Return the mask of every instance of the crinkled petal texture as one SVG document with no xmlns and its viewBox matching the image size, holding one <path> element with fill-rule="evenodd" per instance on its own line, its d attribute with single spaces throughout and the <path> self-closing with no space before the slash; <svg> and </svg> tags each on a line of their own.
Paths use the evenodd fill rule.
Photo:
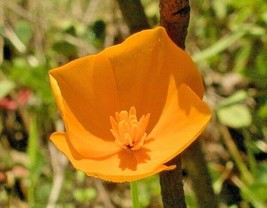
<svg viewBox="0 0 267 208">
<path fill-rule="evenodd" d="M 165 31 L 161 26 L 151 30 L 146 30 L 132 36 L 119 45 L 108 48 L 96 55 L 84 57 L 58 68 L 51 70 L 49 74 L 51 86 L 66 127 L 66 132 L 57 132 L 51 135 L 51 141 L 67 156 L 75 168 L 84 171 L 89 175 L 116 182 L 131 181 L 143 178 L 165 170 L 171 170 L 176 166 L 169 166 L 163 165 L 183 151 L 187 146 L 191 144 L 206 126 L 210 118 L 210 112 L 208 106 L 201 100 L 204 91 L 200 75 L 195 65 L 187 54 L 176 46 L 168 37 Z M 148 135 L 142 147 L 138 150 L 123 149 L 116 143 L 111 131 L 110 116 L 114 116 L 115 112 L 119 112 L 123 110 L 128 110 L 133 105 L 136 109 L 138 118 L 145 114 L 150 113 L 150 120 L 146 131 Z"/>
</svg>

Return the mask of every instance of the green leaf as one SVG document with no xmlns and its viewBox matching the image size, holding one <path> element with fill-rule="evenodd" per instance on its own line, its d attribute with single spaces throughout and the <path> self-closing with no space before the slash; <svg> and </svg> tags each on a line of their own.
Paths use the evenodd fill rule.
<svg viewBox="0 0 267 208">
<path fill-rule="evenodd" d="M 19 21 L 15 26 L 15 32 L 17 36 L 18 36 L 23 43 L 23 44 L 27 45 L 31 39 L 33 34 L 33 30 L 31 25 L 28 22 L 24 21 Z"/>
<path fill-rule="evenodd" d="M 75 46 L 65 41 L 58 41 L 60 42 L 56 42 L 52 47 L 54 51 L 55 50 L 57 53 L 62 54 L 66 56 L 73 56 L 75 55 L 77 51 Z"/>
<path fill-rule="evenodd" d="M 256 171 L 255 179 L 254 183 L 249 186 L 250 190 L 257 196 L 259 200 L 263 201 L 267 201 L 267 177 L 266 173 L 267 169 L 267 164 L 263 163 L 261 165 L 260 163 Z"/>
<path fill-rule="evenodd" d="M 251 115 L 248 107 L 242 104 L 234 104 L 236 105 L 231 105 L 226 107 L 220 108 L 217 110 L 217 114 L 219 121 L 223 124 L 233 128 L 244 128 L 250 126 L 252 122 L 252 117 Z"/>
<path fill-rule="evenodd" d="M 76 200 L 82 203 L 88 202 L 89 201 L 93 199 L 97 196 L 97 193 L 95 189 L 91 188 L 86 188 L 88 189 L 77 189 L 74 191 L 74 195 L 73 195 L 75 199 Z"/>
<path fill-rule="evenodd" d="M 255 183 L 253 184 L 249 187 L 251 191 L 255 194 L 260 201 L 267 201 L 267 184 L 259 183 Z"/>
<path fill-rule="evenodd" d="M 265 105 L 261 106 L 258 112 L 259 117 L 263 119 L 267 119 L 267 102 Z"/>
<path fill-rule="evenodd" d="M 228 6 L 226 2 L 224 1 L 218 0 L 214 0 L 212 1 L 211 2 L 212 6 L 215 12 L 217 17 L 219 18 L 217 19 L 222 19 L 226 17 L 227 13 L 227 6 Z"/>
<path fill-rule="evenodd" d="M 0 99 L 4 97 L 10 93 L 10 91 L 12 91 L 15 87 L 15 83 L 11 81 L 7 80 L 3 80 L 1 81 L 0 82 Z"/>
<path fill-rule="evenodd" d="M 239 103 L 245 101 L 248 97 L 248 93 L 246 91 L 242 90 L 235 92 L 234 94 L 229 97 L 224 99 L 224 100 L 219 103 L 219 108 L 225 107 L 231 105 Z"/>
</svg>

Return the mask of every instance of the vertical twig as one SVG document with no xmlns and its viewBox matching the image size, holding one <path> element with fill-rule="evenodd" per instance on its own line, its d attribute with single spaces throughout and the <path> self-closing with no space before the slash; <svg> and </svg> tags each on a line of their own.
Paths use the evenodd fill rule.
<svg viewBox="0 0 267 208">
<path fill-rule="evenodd" d="M 56 204 L 60 195 L 60 192 L 64 183 L 64 175 L 66 167 L 68 163 L 67 159 L 53 146 L 51 142 L 49 142 L 48 146 L 49 154 L 50 152 L 51 161 L 53 172 L 53 182 L 49 197 L 47 206 L 45 207 L 48 208 L 55 208 L 57 204 Z"/>
<path fill-rule="evenodd" d="M 162 199 L 164 208 L 185 208 L 186 206 L 184 195 L 182 177 L 181 158 L 176 158 L 171 161 L 171 164 L 176 164 L 177 168 L 174 170 L 160 173 L 160 179 Z M 184 43 L 188 24 L 189 20 L 189 9 L 187 14 L 176 14 L 176 12 L 183 8 L 181 4 L 177 9 L 173 1 L 169 0 L 161 0 L 160 3 L 161 25 L 165 27 L 169 35 L 176 44 L 182 48 L 184 48 Z M 139 0 L 117 0 L 118 2 L 124 18 L 128 26 L 131 33 L 137 32 L 143 29 L 150 28 L 142 6 Z M 180 21 L 181 16 L 183 17 L 185 21 Z M 174 26 L 176 29 L 172 30 Z M 186 19 L 182 16 L 185 15 Z M 187 3 L 188 6 L 188 0 Z"/>
<path fill-rule="evenodd" d="M 95 179 L 93 180 L 96 188 L 99 195 L 98 197 L 100 198 L 103 203 L 104 207 L 109 208 L 115 208 L 115 207 L 112 203 L 111 198 L 109 194 L 105 188 L 102 181 L 98 179 Z"/>
<path fill-rule="evenodd" d="M 55 147 L 50 141 L 48 144 L 48 148 L 50 155 L 52 168 L 53 170 L 53 182 L 48 201 L 46 208 L 55 208 L 57 204 L 56 204 L 60 195 L 60 192 L 62 187 L 64 183 L 64 176 L 65 170 L 68 164 L 68 162 L 65 156 L 62 155 Z M 63 124 L 60 120 L 56 124 L 56 130 L 61 131 L 64 129 Z"/>
<path fill-rule="evenodd" d="M 36 58 L 40 65 L 45 63 L 44 40 L 44 24 L 46 20 L 45 17 L 47 17 L 43 14 L 44 10 L 44 3 L 41 1 L 29 0 L 27 1 L 28 5 L 28 10 L 35 16 L 36 20 L 36 22 L 33 28 L 34 30 L 33 44 Z"/>
<path fill-rule="evenodd" d="M 217 203 L 216 198 L 212 188 L 211 181 L 208 171 L 207 165 L 203 155 L 199 141 L 193 143 L 190 148 L 185 151 L 182 156 L 186 166 L 189 170 L 189 175 L 193 182 L 193 187 L 195 192 L 197 196 L 198 203 L 201 208 L 217 208 Z M 180 48 L 185 49 L 185 41 L 187 33 L 187 30 L 190 18 L 190 9 L 189 0 L 160 0 L 160 7 L 161 25 L 164 26 L 167 32 L 170 37 Z M 181 160 L 179 156 L 170 162 L 171 164 L 175 163 L 177 167 L 174 171 L 170 171 L 166 174 L 167 173 L 161 173 L 160 176 L 163 203 L 165 208 L 179 208 L 186 207 L 183 188 L 182 177 Z"/>
<path fill-rule="evenodd" d="M 4 5 L 3 0 L 0 0 L 0 65 L 2 64 L 4 55 L 3 53 L 4 51 L 3 52 L 4 44 L 3 32 L 4 28 L 4 19 L 3 21 L 4 13 L 3 15 L 4 10 L 3 9 Z"/>
<path fill-rule="evenodd" d="M 185 48 L 185 40 L 190 17 L 190 8 L 188 0 L 160 0 L 160 21 L 161 25 L 165 28 L 169 36 L 173 41 L 176 45 L 183 49 Z M 183 187 L 183 180 L 181 162 L 181 158 L 176 156 L 169 164 L 176 164 L 176 169 L 171 171 L 165 172 L 160 173 L 160 179 L 162 199 L 164 208 L 185 208 L 186 206 Z"/>
<path fill-rule="evenodd" d="M 189 0 L 160 0 L 160 21 L 161 25 L 165 28 L 169 36 L 173 41 L 177 45 L 184 50 L 185 46 L 185 42 L 190 16 L 190 11 Z"/>
<path fill-rule="evenodd" d="M 188 174 L 192 181 L 192 187 L 195 193 L 197 200 L 199 208 L 214 208 L 218 207 L 218 205 L 217 200 L 212 187 L 212 181 L 208 170 L 207 163 L 204 157 L 201 146 L 200 142 L 197 140 L 182 154 L 182 159 L 186 169 L 188 170 Z M 204 139 L 202 134 L 198 139 Z"/>
<path fill-rule="evenodd" d="M 140 1 L 141 0 L 117 0 L 124 19 L 129 28 L 131 34 L 132 34 L 141 30 L 146 29 L 150 27 L 144 11 L 144 9 Z"/>
<path fill-rule="evenodd" d="M 174 170 L 170 171 L 164 171 L 160 173 L 160 180 L 161 190 L 162 200 L 164 208 L 186 208 L 186 204 L 185 200 L 183 187 L 183 183 L 182 178 L 183 180 L 182 172 L 181 161 L 180 157 L 177 157 L 170 161 L 170 164 L 174 165 L 175 163 L 176 167 Z"/>
<path fill-rule="evenodd" d="M 211 179 L 209 175 L 207 165 L 202 152 L 199 141 L 196 141 L 189 149 L 186 154 L 185 160 L 190 161 L 189 174 L 191 176 L 200 207 L 211 208 L 217 208 L 217 203 L 211 184 Z M 160 8 L 161 24 L 166 30 L 169 36 L 174 42 L 178 46 L 183 49 L 185 48 L 185 40 L 190 17 L 190 11 L 189 0 L 160 0 Z M 160 179 L 162 199 L 164 208 L 185 208 L 186 204 L 184 196 L 182 177 L 181 158 L 176 156 L 169 164 L 176 164 L 177 168 L 174 170 L 160 173 Z M 139 0 L 117 0 L 119 4 L 124 18 L 129 28 L 131 33 L 133 33 L 149 27 L 143 8 Z M 198 191 L 198 187 L 202 187 L 201 192 L 206 194 L 207 197 L 201 198 L 200 191 Z M 201 172 L 201 177 L 203 180 L 198 180 L 198 172 Z M 190 159 L 195 157 L 201 159 Z M 190 174 L 190 172 L 195 173 L 197 174 Z"/>
</svg>

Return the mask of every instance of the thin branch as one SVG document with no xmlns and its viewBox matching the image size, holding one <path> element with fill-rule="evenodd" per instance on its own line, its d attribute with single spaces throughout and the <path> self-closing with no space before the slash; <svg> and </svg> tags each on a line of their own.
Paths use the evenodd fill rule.
<svg viewBox="0 0 267 208">
<path fill-rule="evenodd" d="M 144 11 L 144 9 L 140 1 L 141 0 L 117 0 L 118 3 L 124 19 L 129 28 L 131 34 L 135 33 L 144 29 L 148 29 L 150 27 Z"/>
<path fill-rule="evenodd" d="M 185 40 L 190 17 L 190 8 L 188 0 L 160 0 L 160 21 L 161 25 L 165 28 L 169 36 L 175 44 L 183 49 L 185 48 Z M 174 170 L 166 172 L 161 172 L 160 177 L 161 191 L 164 208 L 185 208 L 186 206 L 183 187 L 183 180 L 181 162 L 181 158 L 178 156 L 169 162 L 170 164 L 174 164 L 177 166 Z"/>
<path fill-rule="evenodd" d="M 188 170 L 188 174 L 192 181 L 192 187 L 195 193 L 197 200 L 199 208 L 214 208 L 218 207 L 218 203 L 212 185 L 212 181 L 208 170 L 207 163 L 204 157 L 201 146 L 200 142 L 197 140 L 182 154 L 182 159 L 186 169 Z M 204 139 L 203 135 L 201 135 L 198 139 Z"/>
<path fill-rule="evenodd" d="M 5 7 L 9 9 L 17 15 L 33 23 L 36 23 L 37 21 L 36 17 L 29 11 L 28 11 L 22 7 L 18 5 L 19 4 L 11 1 L 5 1 Z M 2 1 L 4 0 L 0 0 Z"/>
<path fill-rule="evenodd" d="M 166 30 L 171 39 L 181 48 L 184 49 L 185 47 L 185 42 L 190 16 L 190 9 L 189 0 L 160 0 L 160 18 L 161 16 L 160 22 L 163 27 L 165 27 Z"/>
<path fill-rule="evenodd" d="M 68 164 L 68 162 L 65 156 L 62 155 L 55 147 L 51 142 L 49 142 L 48 147 L 50 155 L 53 172 L 53 182 L 48 201 L 46 208 L 55 208 L 60 194 L 61 189 L 64 183 L 64 176 L 65 170 Z M 59 130 L 60 130 L 64 129 L 63 124 L 60 120 L 56 124 L 56 129 Z"/>
<path fill-rule="evenodd" d="M 114 208 L 114 206 L 111 201 L 110 198 L 110 197 L 103 184 L 102 181 L 101 181 L 98 179 L 94 179 L 94 183 L 97 190 L 99 194 L 99 198 L 100 197 L 102 202 L 104 203 L 104 207 L 109 208 Z"/>
<path fill-rule="evenodd" d="M 160 8 L 161 24 L 166 30 L 169 36 L 174 42 L 178 46 L 183 49 L 185 48 L 185 42 L 190 16 L 190 11 L 189 0 L 160 0 Z M 181 161 L 181 157 L 177 157 L 168 163 L 172 164 L 176 164 L 177 168 L 174 170 L 160 173 L 160 179 L 162 199 L 164 208 L 185 208 L 186 204 L 183 189 Z M 202 175 L 203 181 L 196 182 L 197 176 L 196 174 L 192 174 L 192 181 L 195 181 L 194 187 L 203 186 L 205 190 L 208 190 L 208 197 L 204 198 L 203 200 L 198 197 L 199 204 L 203 204 L 202 201 L 208 201 L 211 203 L 205 207 L 217 207 L 217 202 L 211 186 L 211 181 L 205 160 L 198 141 L 187 151 L 188 158 L 190 159 L 190 155 L 198 152 L 197 157 L 201 157 L 201 164 L 197 164 L 200 160 L 190 160 L 192 165 L 195 169 L 193 170 L 203 170 Z M 129 28 L 131 33 L 133 33 L 149 27 L 143 8 L 139 0 L 117 0 L 120 6 L 124 18 Z"/>
<path fill-rule="evenodd" d="M 160 180 L 161 190 L 162 200 L 164 208 L 186 208 L 186 204 L 185 200 L 183 187 L 183 183 L 182 178 L 183 180 L 182 172 L 181 161 L 180 157 L 177 157 L 170 161 L 170 164 L 174 165 L 175 163 L 176 167 L 174 170 L 170 171 L 164 171 L 160 173 Z"/>
<path fill-rule="evenodd" d="M 4 22 L 3 17 L 4 19 L 4 8 L 3 10 L 4 4 L 2 0 L 0 0 L 0 65 L 2 64 L 4 57 L 4 53 L 3 55 L 4 51 L 3 49 L 4 47 L 4 41 L 3 34 Z"/>
<path fill-rule="evenodd" d="M 211 181 L 206 162 L 203 155 L 199 141 L 197 141 L 189 147 L 182 156 L 184 160 L 186 166 L 189 170 L 189 175 L 193 182 L 193 188 L 196 194 L 199 206 L 204 208 L 214 208 L 218 207 L 216 198 L 212 188 Z M 183 49 L 185 48 L 185 41 L 187 33 L 187 30 L 190 18 L 190 9 L 189 0 L 160 0 L 160 5 L 161 25 L 164 26 L 167 32 L 170 37 L 174 42 L 178 46 Z M 170 171 L 168 175 L 161 173 L 160 176 L 162 192 L 163 202 L 165 208 L 175 208 L 186 207 L 184 196 L 182 180 L 182 175 L 181 162 L 179 156 L 173 160 L 169 163 L 178 165 L 175 171 Z M 170 177 L 167 180 L 166 177 Z M 176 182 L 176 185 L 172 184 Z"/>
<path fill-rule="evenodd" d="M 51 161 L 53 172 L 53 182 L 49 197 L 47 206 L 45 207 L 48 208 L 55 208 L 56 206 L 56 204 L 60 195 L 60 192 L 64 183 L 64 175 L 66 167 L 68 163 L 66 158 L 55 148 L 51 142 L 48 145 L 49 152 L 51 157 Z"/>
<path fill-rule="evenodd" d="M 5 34 L 3 34 L 13 45 L 20 53 L 25 53 L 26 51 L 26 47 L 19 38 L 11 26 L 7 23 L 5 23 L 5 27 L 3 29 L 3 33 Z"/>
</svg>

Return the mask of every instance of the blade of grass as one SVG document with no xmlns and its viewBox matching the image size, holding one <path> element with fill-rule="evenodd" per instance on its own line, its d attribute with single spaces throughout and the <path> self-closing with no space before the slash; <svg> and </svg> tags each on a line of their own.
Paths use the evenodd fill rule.
<svg viewBox="0 0 267 208">
<path fill-rule="evenodd" d="M 247 167 L 242 159 L 238 150 L 228 130 L 225 126 L 220 126 L 220 128 L 222 135 L 223 140 L 229 151 L 232 157 L 236 164 L 241 175 L 242 180 L 244 180 L 246 184 L 251 184 L 253 181 L 253 177 L 251 173 L 249 171 Z"/>
<path fill-rule="evenodd" d="M 244 136 L 245 140 L 245 144 L 247 151 L 249 166 L 251 172 L 254 177 L 256 172 L 257 166 L 257 162 L 254 155 L 251 145 L 252 145 L 252 139 L 248 130 L 247 129 L 243 129 L 242 132 Z"/>
<path fill-rule="evenodd" d="M 219 40 L 214 44 L 208 48 L 198 53 L 193 55 L 192 57 L 195 62 L 198 62 L 209 58 L 218 54 L 224 50 L 229 47 L 233 44 L 243 36 L 247 33 L 248 29 L 244 28 L 245 29 L 239 30 L 237 31 L 232 34 L 225 37 Z"/>
<path fill-rule="evenodd" d="M 37 125 L 35 116 L 32 116 L 30 122 L 30 127 L 28 145 L 27 152 L 29 159 L 29 173 L 30 184 L 28 192 L 28 195 L 29 207 L 34 207 L 35 203 L 35 199 L 34 195 L 35 189 L 36 179 L 38 178 L 36 171 L 35 171 L 37 163 L 38 145 L 37 140 L 38 136 L 37 129 Z"/>
<path fill-rule="evenodd" d="M 4 40 L 3 36 L 4 24 L 3 18 L 4 16 L 3 12 L 4 12 L 3 8 L 4 6 L 4 2 L 2 1 L 0 1 L 0 65 L 2 64 L 3 60 L 3 54 Z"/>
<path fill-rule="evenodd" d="M 265 208 L 266 206 L 261 202 L 260 201 L 257 197 L 239 178 L 235 176 L 231 176 L 233 177 L 231 178 L 234 184 L 238 187 L 239 187 L 240 190 L 242 190 L 242 192 L 245 196 L 255 208 Z"/>
</svg>

